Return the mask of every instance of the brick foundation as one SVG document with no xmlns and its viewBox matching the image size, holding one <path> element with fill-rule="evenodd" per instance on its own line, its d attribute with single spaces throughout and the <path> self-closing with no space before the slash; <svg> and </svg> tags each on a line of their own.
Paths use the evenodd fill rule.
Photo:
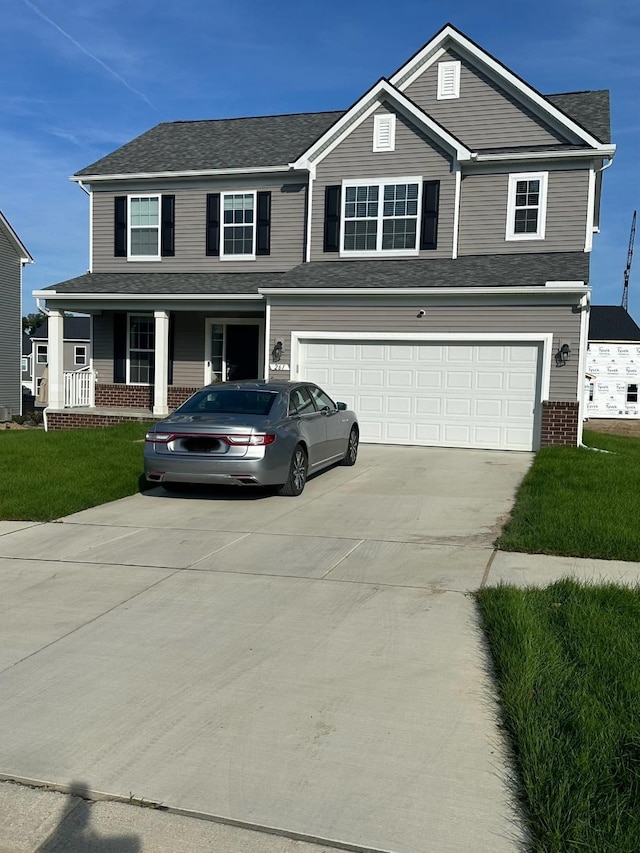
<svg viewBox="0 0 640 853">
<path fill-rule="evenodd" d="M 576 446 L 578 439 L 579 411 L 579 402 L 571 402 L 543 401 L 542 414 L 541 446 Z"/>
<path fill-rule="evenodd" d="M 99 408 L 126 408 L 153 409 L 153 386 L 135 386 L 116 383 L 111 384 L 96 384 L 95 391 L 95 406 Z M 171 411 L 183 402 L 196 391 L 197 387 L 168 386 L 168 407 Z"/>
<path fill-rule="evenodd" d="M 103 428 L 129 422 L 145 423 L 155 420 L 151 415 L 147 418 L 140 416 L 90 414 L 77 411 L 53 412 L 47 414 L 47 427 L 48 431 L 84 428 Z"/>
</svg>

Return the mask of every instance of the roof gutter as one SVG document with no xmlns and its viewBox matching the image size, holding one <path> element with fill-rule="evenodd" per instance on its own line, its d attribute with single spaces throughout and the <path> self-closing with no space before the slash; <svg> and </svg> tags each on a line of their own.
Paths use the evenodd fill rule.
<svg viewBox="0 0 640 853">
<path fill-rule="evenodd" d="M 241 294 L 202 293 L 198 294 L 153 293 L 91 293 L 59 292 L 52 290 L 33 291 L 33 299 L 60 300 L 105 301 L 116 300 L 120 301 L 129 299 L 133 300 L 180 301 L 201 301 L 205 300 L 230 301 L 262 301 L 261 293 Z"/>
<path fill-rule="evenodd" d="M 72 175 L 68 180 L 81 184 L 102 182 L 118 180 L 174 178 L 218 176 L 228 176 L 291 172 L 290 164 L 249 168 L 171 171 L 103 174 L 89 175 Z"/>
<path fill-rule="evenodd" d="M 558 160 L 573 159 L 579 157 L 604 157 L 612 159 L 616 151 L 616 145 L 610 145 L 606 146 L 602 146 L 596 149 L 578 149 L 558 151 L 548 151 L 516 153 L 516 152 L 497 154 L 483 154 L 479 153 L 473 158 L 474 162 L 485 163 L 519 160 Z"/>
<path fill-rule="evenodd" d="M 548 282 L 543 286 L 494 286 L 460 287 L 442 287 L 432 286 L 396 288 L 328 288 L 293 287 L 285 288 L 258 288 L 259 293 L 266 296 L 271 295 L 285 296 L 294 294 L 298 296 L 303 294 L 316 296 L 320 295 L 343 296 L 372 296 L 377 295 L 384 296 L 419 295 L 423 297 L 429 295 L 487 295 L 506 294 L 511 295 L 556 294 L 560 293 L 580 295 L 590 291 L 590 286 L 582 282 Z"/>
</svg>

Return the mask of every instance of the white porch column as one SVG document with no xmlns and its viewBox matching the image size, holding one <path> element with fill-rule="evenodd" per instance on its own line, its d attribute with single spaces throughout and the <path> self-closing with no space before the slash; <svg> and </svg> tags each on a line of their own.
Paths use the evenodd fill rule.
<svg viewBox="0 0 640 853">
<path fill-rule="evenodd" d="M 156 310 L 154 314 L 155 326 L 155 370 L 153 414 L 159 416 L 168 415 L 168 374 L 169 352 L 169 312 Z"/>
<path fill-rule="evenodd" d="M 63 348 L 64 333 L 63 328 L 63 312 L 54 309 L 49 311 L 48 322 L 48 346 L 47 379 L 47 404 L 50 409 L 64 409 Z"/>
</svg>

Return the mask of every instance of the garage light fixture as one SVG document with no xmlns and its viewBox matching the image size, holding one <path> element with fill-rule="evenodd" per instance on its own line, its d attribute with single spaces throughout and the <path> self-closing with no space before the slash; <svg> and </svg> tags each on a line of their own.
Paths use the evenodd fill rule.
<svg viewBox="0 0 640 853">
<path fill-rule="evenodd" d="M 568 344 L 564 343 L 558 350 L 555 357 L 556 366 L 564 366 L 569 359 L 570 354 L 571 350 Z"/>
<path fill-rule="evenodd" d="M 274 346 L 272 352 L 272 358 L 274 362 L 279 362 L 282 355 L 283 349 L 283 345 L 282 341 L 277 341 Z"/>
</svg>

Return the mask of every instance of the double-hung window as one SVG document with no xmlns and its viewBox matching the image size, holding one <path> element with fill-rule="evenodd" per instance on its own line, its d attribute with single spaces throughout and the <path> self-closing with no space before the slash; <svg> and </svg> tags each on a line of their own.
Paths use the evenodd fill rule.
<svg viewBox="0 0 640 853">
<path fill-rule="evenodd" d="M 74 366 L 86 366 L 87 362 L 87 354 L 85 345 L 74 345 Z"/>
<path fill-rule="evenodd" d="M 222 244 L 220 257 L 238 260 L 255 258 L 255 245 L 256 231 L 255 226 L 256 192 L 235 192 L 233 193 L 222 193 Z"/>
<path fill-rule="evenodd" d="M 129 196 L 129 238 L 128 242 L 130 258 L 139 258 L 147 260 L 160 257 L 160 195 L 151 196 Z"/>
<path fill-rule="evenodd" d="M 412 177 L 371 181 L 343 181 L 343 200 L 341 246 L 343 255 L 366 256 L 373 254 L 388 255 L 418 255 L 419 216 L 422 186 L 421 179 Z"/>
<path fill-rule="evenodd" d="M 36 363 L 41 364 L 46 364 L 48 361 L 48 344 L 36 344 Z"/>
<path fill-rule="evenodd" d="M 506 240 L 526 240 L 545 239 L 548 172 L 540 173 L 522 173 L 509 175 L 506 236 Z"/>
<path fill-rule="evenodd" d="M 129 315 L 128 356 L 128 383 L 135 384 L 152 384 L 154 380 L 155 325 L 153 315 Z"/>
</svg>

